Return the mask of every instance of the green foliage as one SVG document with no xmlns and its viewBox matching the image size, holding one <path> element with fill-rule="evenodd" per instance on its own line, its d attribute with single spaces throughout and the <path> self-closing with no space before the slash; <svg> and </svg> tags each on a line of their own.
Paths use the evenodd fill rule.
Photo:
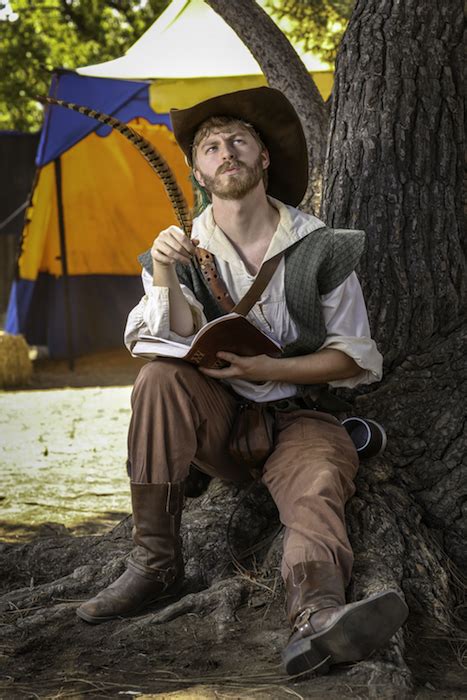
<svg viewBox="0 0 467 700">
<path fill-rule="evenodd" d="M 52 69 L 57 68 L 72 68 L 97 63 L 121 56 L 142 34 L 169 4 L 169 0 L 12 0 L 0 0 L 0 73 L 2 77 L 0 84 L 0 129 L 14 129 L 27 132 L 37 130 L 42 122 L 42 109 L 34 99 L 35 95 L 48 93 Z"/>
<path fill-rule="evenodd" d="M 304 48 L 317 54 L 325 61 L 332 64 L 335 60 L 338 48 L 354 6 L 356 0 L 264 0 L 264 6 L 274 19 L 280 20 L 287 19 L 286 23 L 281 23 L 281 28 L 290 40 L 303 43 Z"/>
<path fill-rule="evenodd" d="M 0 129 L 16 129 L 22 131 L 36 131 L 42 123 L 42 108 L 34 99 L 35 95 L 48 93 L 53 68 L 73 68 L 105 61 L 121 56 L 143 33 L 169 4 L 170 0 L 0 0 Z M 277 19 L 286 19 L 280 26 L 289 38 L 303 42 L 305 48 L 315 51 L 325 60 L 332 62 L 353 6 L 353 0 L 258 0 Z"/>
</svg>

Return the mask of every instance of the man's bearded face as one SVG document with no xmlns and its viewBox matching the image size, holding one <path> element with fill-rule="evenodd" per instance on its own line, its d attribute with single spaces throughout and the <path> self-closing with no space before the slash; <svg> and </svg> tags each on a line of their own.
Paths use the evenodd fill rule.
<svg viewBox="0 0 467 700">
<path fill-rule="evenodd" d="M 241 199 L 254 189 L 263 178 L 263 164 L 261 152 L 252 166 L 248 165 L 238 159 L 233 159 L 220 165 L 213 178 L 200 170 L 205 186 L 209 193 L 216 195 L 219 199 L 232 200 L 237 200 Z"/>
<path fill-rule="evenodd" d="M 201 128 L 195 137 L 193 149 L 193 168 L 194 174 L 200 184 L 214 197 L 226 200 L 238 200 L 243 198 L 253 190 L 263 181 L 264 190 L 267 186 L 267 169 L 269 165 L 269 155 L 256 133 L 252 132 L 252 128 L 238 121 L 219 118 L 224 124 L 216 124 L 211 128 L 208 120 L 206 129 Z"/>
</svg>

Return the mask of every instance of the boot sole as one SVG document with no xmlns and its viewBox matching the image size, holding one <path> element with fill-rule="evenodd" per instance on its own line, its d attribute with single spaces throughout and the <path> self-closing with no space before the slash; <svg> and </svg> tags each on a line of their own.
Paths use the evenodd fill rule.
<svg viewBox="0 0 467 700">
<path fill-rule="evenodd" d="M 175 589 L 175 587 L 169 591 L 153 600 L 142 603 L 141 605 L 125 613 L 106 616 L 93 616 L 77 607 L 76 611 L 76 615 L 81 619 L 90 624 L 98 624 L 117 619 L 123 619 L 130 618 L 145 610 L 157 607 L 155 606 L 177 596 L 183 585 L 182 581 Z"/>
<path fill-rule="evenodd" d="M 300 639 L 286 647 L 283 654 L 283 661 L 288 674 L 293 675 L 311 671 L 321 674 L 327 673 L 331 665 L 362 660 L 367 657 L 374 651 L 387 643 L 405 621 L 409 612 L 406 604 L 397 591 L 388 591 L 372 595 L 341 614 L 329 627 L 313 635 Z"/>
</svg>

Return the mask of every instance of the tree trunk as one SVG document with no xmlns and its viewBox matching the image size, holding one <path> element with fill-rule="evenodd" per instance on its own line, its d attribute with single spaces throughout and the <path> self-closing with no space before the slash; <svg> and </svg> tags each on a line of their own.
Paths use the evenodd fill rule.
<svg viewBox="0 0 467 700">
<path fill-rule="evenodd" d="M 251 52 L 260 66 L 270 86 L 278 89 L 284 93 L 294 106 L 301 120 L 308 146 L 309 164 L 309 186 L 301 206 L 306 210 L 318 213 L 321 197 L 326 138 L 328 127 L 328 114 L 323 100 L 313 80 L 308 73 L 305 66 L 285 36 L 261 7 L 251 0 L 207 0 L 208 4 L 231 26 Z"/>
<path fill-rule="evenodd" d="M 454 564 L 465 565 L 463 504 L 467 493 L 465 474 L 467 393 L 466 324 L 462 323 L 464 252 L 461 241 L 461 112 L 459 50 L 462 14 L 460 2 L 359 0 L 343 43 L 336 74 L 324 209 L 330 225 L 364 227 L 369 233 L 368 251 L 361 267 L 374 330 L 393 368 L 381 385 L 355 398 L 355 412 L 383 422 L 390 437 L 385 455 L 361 466 L 356 492 L 347 509 L 348 528 L 356 556 L 349 600 L 389 587 L 403 590 L 411 610 L 407 636 L 400 630 L 389 646 L 367 661 L 319 679 L 302 680 L 297 688 L 301 697 L 335 697 L 406 698 L 419 686 L 446 688 L 448 674 L 455 698 L 462 681 L 446 638 L 455 644 L 457 584 Z M 261 487 L 244 498 L 238 488 L 213 481 L 205 495 L 190 500 L 182 523 L 187 579 L 181 599 L 131 621 L 119 620 L 95 628 L 84 625 L 73 615 L 77 602 L 113 580 L 123 568 L 132 524 L 127 520 L 104 538 L 75 538 L 64 535 L 22 546 L 3 546 L 0 553 L 5 592 L 0 598 L 3 627 L 2 651 L 9 663 L 4 682 L 6 698 L 23 689 L 44 695 L 61 690 L 111 695 L 124 689 L 162 691 L 196 683 L 200 676 L 216 689 L 236 691 L 236 697 L 287 698 L 297 683 L 284 678 L 279 667 L 279 653 L 287 638 L 282 583 L 278 575 L 282 537 L 270 538 L 277 524 L 273 503 Z M 228 23 L 253 25 L 246 0 L 241 0 Z M 275 41 L 263 27 L 261 42 L 247 43 L 259 61 L 260 48 Z M 295 106 L 300 102 L 302 87 L 290 80 L 288 93 Z M 283 63 L 283 56 L 270 54 L 268 70 Z M 239 554 L 262 542 L 255 556 Z M 236 554 L 233 558 L 225 544 L 225 534 Z M 34 686 L 25 684 L 25 676 L 34 677 Z"/>
<path fill-rule="evenodd" d="M 464 169 L 464 115 L 462 69 L 463 7 L 460 0 L 422 1 L 362 0 L 357 3 L 339 51 L 331 115 L 330 138 L 323 207 L 326 220 L 331 225 L 364 228 L 368 236 L 367 251 L 361 265 L 361 277 L 374 333 L 388 365 L 400 362 L 410 353 L 421 349 L 435 332 L 447 332 L 458 323 L 466 306 L 466 244 L 463 225 L 462 188 Z"/>
</svg>

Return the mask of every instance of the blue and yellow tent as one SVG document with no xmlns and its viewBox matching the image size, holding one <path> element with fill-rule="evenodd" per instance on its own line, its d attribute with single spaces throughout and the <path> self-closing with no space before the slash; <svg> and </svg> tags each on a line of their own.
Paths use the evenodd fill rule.
<svg viewBox="0 0 467 700">
<path fill-rule="evenodd" d="M 47 110 L 36 160 L 38 170 L 24 229 L 17 277 L 12 288 L 5 329 L 11 333 L 23 333 L 30 344 L 47 346 L 52 357 L 79 355 L 96 350 L 121 346 L 126 315 L 142 294 L 137 254 L 148 248 L 159 231 L 176 221 L 161 183 L 138 152 L 119 134 L 91 119 L 58 107 Z M 156 146 L 169 163 L 189 202 L 192 198 L 187 167 L 172 135 L 168 113 L 170 107 L 184 107 L 223 92 L 266 84 L 260 68 L 233 30 L 202 0 L 174 0 L 156 22 L 122 58 L 73 71 L 56 71 L 49 95 L 95 108 L 128 123 Z M 333 74 L 329 67 L 304 53 L 303 59 L 325 97 L 330 93 Z"/>
</svg>

